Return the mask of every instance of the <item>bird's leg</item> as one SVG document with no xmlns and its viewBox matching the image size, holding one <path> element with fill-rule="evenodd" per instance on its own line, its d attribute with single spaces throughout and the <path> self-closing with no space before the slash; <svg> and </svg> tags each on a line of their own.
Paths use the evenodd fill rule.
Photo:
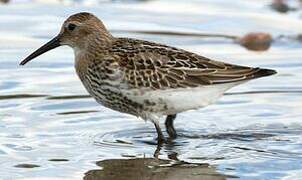
<svg viewBox="0 0 302 180">
<path fill-rule="evenodd" d="M 162 144 L 157 144 L 157 147 L 153 155 L 154 158 L 158 159 L 159 157 L 162 146 Z"/>
<path fill-rule="evenodd" d="M 158 138 L 157 137 L 158 143 L 158 145 L 160 145 L 164 143 L 165 142 L 165 138 L 162 133 L 161 129 L 158 123 L 154 122 L 155 127 L 157 132 Z"/>
<path fill-rule="evenodd" d="M 177 136 L 176 130 L 175 129 L 173 125 L 173 121 L 175 120 L 176 116 L 176 114 L 172 114 L 174 115 L 168 115 L 165 122 L 166 130 L 168 134 L 171 139 L 175 139 Z"/>
</svg>

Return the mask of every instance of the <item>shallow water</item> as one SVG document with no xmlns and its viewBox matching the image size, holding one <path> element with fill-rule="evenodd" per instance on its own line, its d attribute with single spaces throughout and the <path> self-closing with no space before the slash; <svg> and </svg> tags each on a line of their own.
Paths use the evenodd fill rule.
<svg viewBox="0 0 302 180">
<path fill-rule="evenodd" d="M 124 2 L 106 2 L 91 6 L 79 3 L 70 5 L 34 3 L 15 3 L 8 5 L 0 5 L 0 159 L 0 179 L 130 179 L 137 179 L 151 176 L 155 179 L 225 179 L 229 178 L 256 179 L 302 179 L 302 110 L 302 71 L 302 44 L 293 40 L 275 41 L 269 51 L 259 52 L 250 51 L 225 39 L 219 39 L 127 33 L 125 31 L 152 30 L 187 32 L 202 32 L 221 33 L 229 35 L 242 35 L 254 31 L 262 31 L 269 32 L 275 37 L 281 34 L 288 35 L 297 35 L 302 28 L 299 11 L 286 14 L 280 14 L 268 8 L 269 1 L 251 1 L 235 0 L 231 1 L 213 0 L 167 1 Z M 179 47 L 216 59 L 233 63 L 271 68 L 278 70 L 278 75 L 253 81 L 232 89 L 215 104 L 205 108 L 180 114 L 175 124 L 180 136 L 174 142 L 160 147 L 156 147 L 155 130 L 152 124 L 143 122 L 132 116 L 115 112 L 98 105 L 93 99 L 89 97 L 75 74 L 73 67 L 73 51 L 66 47 L 59 48 L 40 57 L 23 68 L 18 66 L 20 60 L 57 33 L 63 20 L 70 14 L 84 10 L 92 12 L 102 18 L 109 29 L 114 31 L 116 36 L 128 36 L 161 42 Z M 152 159 L 155 155 L 160 159 Z"/>
</svg>

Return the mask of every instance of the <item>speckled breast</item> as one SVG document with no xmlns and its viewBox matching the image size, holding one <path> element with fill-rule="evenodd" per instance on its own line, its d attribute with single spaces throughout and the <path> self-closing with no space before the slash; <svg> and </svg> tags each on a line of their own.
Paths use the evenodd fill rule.
<svg viewBox="0 0 302 180">
<path fill-rule="evenodd" d="M 88 65 L 86 69 L 85 73 L 80 73 L 79 76 L 88 92 L 95 98 L 97 102 L 107 107 L 117 111 L 131 114 L 135 115 L 139 115 L 143 109 L 143 105 L 128 98 L 123 92 L 121 80 L 121 76 L 122 76 L 121 72 L 117 71 L 113 61 L 107 60 L 100 61 L 91 61 Z"/>
</svg>

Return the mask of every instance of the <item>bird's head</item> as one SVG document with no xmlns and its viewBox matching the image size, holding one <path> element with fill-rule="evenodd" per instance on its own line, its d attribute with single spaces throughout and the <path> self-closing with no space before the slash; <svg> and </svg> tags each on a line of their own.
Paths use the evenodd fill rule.
<svg viewBox="0 0 302 180">
<path fill-rule="evenodd" d="M 83 13 L 78 13 L 71 16 L 64 22 L 61 29 L 59 34 L 51 40 L 42 46 L 31 54 L 20 63 L 20 65 L 24 65 L 28 62 L 40 55 L 46 52 L 55 48 L 63 45 L 67 45 L 71 47 L 76 51 L 87 48 L 89 44 L 97 44 L 108 41 L 112 38 L 111 34 L 107 31 L 101 20 L 100 21 L 97 17 L 90 13 L 82 12 Z"/>
</svg>

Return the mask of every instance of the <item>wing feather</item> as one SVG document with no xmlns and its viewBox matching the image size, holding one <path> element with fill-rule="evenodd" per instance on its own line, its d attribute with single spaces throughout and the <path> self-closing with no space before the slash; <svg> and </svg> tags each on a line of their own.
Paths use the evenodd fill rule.
<svg viewBox="0 0 302 180">
<path fill-rule="evenodd" d="M 146 41 L 137 40 L 133 39 L 119 38 L 112 46 L 109 51 L 114 52 L 122 70 L 124 73 L 123 80 L 129 87 L 136 88 L 140 88 L 144 87 L 149 88 L 156 89 L 179 88 L 194 87 L 217 84 L 248 80 L 271 74 L 261 72 L 263 69 L 235 65 L 212 60 L 202 56 L 180 49 Z M 137 50 L 135 51 L 127 52 L 126 49 L 130 47 Z"/>
</svg>

